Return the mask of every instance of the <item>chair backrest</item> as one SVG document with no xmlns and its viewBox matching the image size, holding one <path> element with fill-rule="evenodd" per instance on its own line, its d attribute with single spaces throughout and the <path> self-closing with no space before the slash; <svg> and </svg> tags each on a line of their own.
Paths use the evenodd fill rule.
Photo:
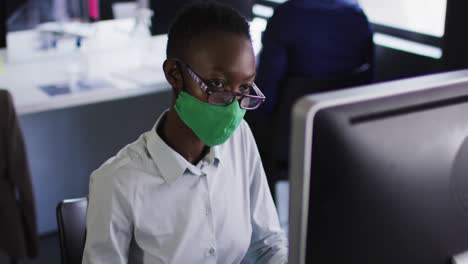
<svg viewBox="0 0 468 264">
<path fill-rule="evenodd" d="M 290 110 L 295 101 L 305 95 L 323 92 L 333 91 L 361 85 L 368 84 L 372 81 L 372 67 L 367 63 L 365 63 L 350 72 L 340 74 L 324 79 L 317 79 L 305 77 L 297 77 L 293 76 L 288 78 L 282 86 L 277 110 Z"/>
<path fill-rule="evenodd" d="M 371 83 L 373 70 L 369 63 L 365 63 L 350 72 L 336 75 L 332 78 L 319 80 L 315 79 L 300 77 L 294 77 L 288 78 L 282 87 L 277 106 L 273 113 L 274 117 L 274 140 L 273 145 L 275 146 L 272 151 L 271 164 L 277 164 L 279 170 L 286 171 L 288 167 L 289 147 L 289 133 L 291 120 L 290 119 L 292 107 L 297 100 L 305 95 L 322 92 L 333 91 L 347 88 Z M 284 171 L 281 175 L 288 175 Z"/>
<path fill-rule="evenodd" d="M 86 234 L 86 214 L 88 202 L 88 197 L 83 198 L 64 200 L 57 205 L 56 212 L 59 234 L 59 238 L 61 254 L 62 264 L 82 264 L 82 257 L 84 249 Z"/>
</svg>

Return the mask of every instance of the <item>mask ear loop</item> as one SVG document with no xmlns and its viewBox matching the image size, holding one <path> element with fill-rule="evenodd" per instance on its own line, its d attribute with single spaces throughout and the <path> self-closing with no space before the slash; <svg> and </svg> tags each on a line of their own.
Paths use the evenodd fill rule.
<svg viewBox="0 0 468 264">
<path fill-rule="evenodd" d="M 174 60 L 176 63 L 178 69 L 180 73 L 182 80 L 182 88 L 181 92 L 183 91 L 187 92 L 186 89 L 184 75 L 182 73 L 182 68 L 180 62 L 181 61 L 175 60 Z M 179 94 L 175 95 L 178 96 L 178 95 Z"/>
</svg>

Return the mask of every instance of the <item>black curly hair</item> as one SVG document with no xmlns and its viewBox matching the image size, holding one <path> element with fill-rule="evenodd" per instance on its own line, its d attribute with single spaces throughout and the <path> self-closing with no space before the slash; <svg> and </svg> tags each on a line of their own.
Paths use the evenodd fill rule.
<svg viewBox="0 0 468 264">
<path fill-rule="evenodd" d="M 182 58 L 184 52 L 191 41 L 197 37 L 205 33 L 215 33 L 219 32 L 232 33 L 237 33 L 251 40 L 248 22 L 239 12 L 229 6 L 211 1 L 201 1 L 187 6 L 180 11 L 173 21 L 169 29 L 166 53 L 168 58 Z"/>
</svg>

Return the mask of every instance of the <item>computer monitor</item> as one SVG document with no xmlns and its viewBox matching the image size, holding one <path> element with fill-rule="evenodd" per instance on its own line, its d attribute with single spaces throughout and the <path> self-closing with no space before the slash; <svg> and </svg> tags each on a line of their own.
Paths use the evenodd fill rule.
<svg viewBox="0 0 468 264">
<path fill-rule="evenodd" d="M 468 263 L 468 249 L 468 70 L 365 86 L 337 92 L 307 96 L 298 101 L 293 109 L 290 181 L 290 206 L 289 225 L 290 247 L 289 263 L 301 264 L 306 263 L 335 264 L 350 263 L 409 264 L 440 264 L 451 263 L 452 257 L 457 256 L 457 264 Z"/>
</svg>

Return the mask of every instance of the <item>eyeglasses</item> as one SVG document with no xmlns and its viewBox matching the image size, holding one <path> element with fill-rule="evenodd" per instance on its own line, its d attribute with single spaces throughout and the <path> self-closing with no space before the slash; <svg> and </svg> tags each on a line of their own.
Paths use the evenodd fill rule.
<svg viewBox="0 0 468 264">
<path fill-rule="evenodd" d="M 184 66 L 187 70 L 189 74 L 207 95 L 208 102 L 211 104 L 221 106 L 226 106 L 238 99 L 239 105 L 242 109 L 248 110 L 252 110 L 256 109 L 265 101 L 265 97 L 258 87 L 254 83 L 241 85 L 242 93 L 234 92 L 222 91 L 224 88 L 224 84 L 221 80 L 209 81 L 204 80 L 194 71 L 193 71 L 189 65 L 182 62 L 181 60 L 175 59 L 177 63 Z"/>
</svg>

